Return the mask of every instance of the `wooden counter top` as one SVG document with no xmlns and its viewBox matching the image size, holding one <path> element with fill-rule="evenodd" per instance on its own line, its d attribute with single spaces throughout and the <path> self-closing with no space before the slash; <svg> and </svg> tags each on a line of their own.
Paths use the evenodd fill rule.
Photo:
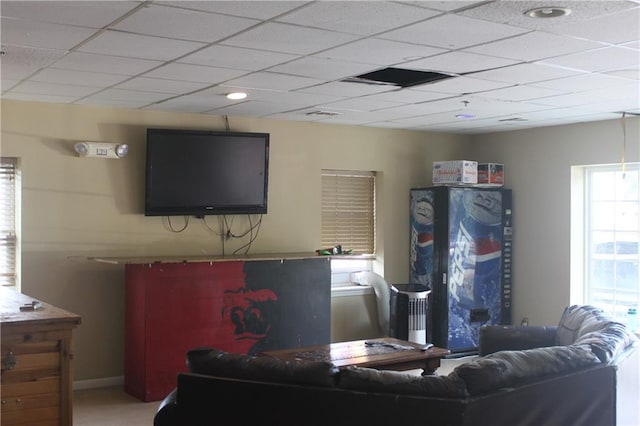
<svg viewBox="0 0 640 426">
<path fill-rule="evenodd" d="M 80 324 L 81 318 L 79 315 L 67 311 L 6 287 L 0 287 L 0 322 L 3 326 L 8 324 L 15 325 L 23 323 L 35 324 L 48 322 L 54 320 L 57 322 L 69 322 L 75 324 Z M 40 308 L 33 310 L 20 310 L 20 306 L 27 305 L 31 305 L 34 301 L 41 304 Z"/>
<path fill-rule="evenodd" d="M 338 255 L 322 256 L 312 252 L 297 252 L 295 253 L 273 253 L 238 255 L 216 256 L 195 256 L 191 255 L 181 256 L 156 256 L 134 257 L 88 257 L 89 260 L 105 263 L 116 264 L 145 264 L 168 263 L 216 262 L 233 261 L 275 260 L 290 260 L 315 258 L 340 259 L 355 259 L 353 260 L 373 259 L 376 257 L 372 255 Z"/>
</svg>

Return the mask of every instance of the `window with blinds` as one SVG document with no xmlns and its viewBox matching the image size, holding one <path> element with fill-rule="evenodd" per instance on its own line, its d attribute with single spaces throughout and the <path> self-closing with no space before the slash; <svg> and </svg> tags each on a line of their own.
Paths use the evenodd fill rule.
<svg viewBox="0 0 640 426">
<path fill-rule="evenodd" d="M 0 158 L 0 285 L 5 286 L 18 286 L 18 280 L 17 269 L 18 257 L 17 218 L 17 209 L 16 209 L 18 197 L 17 180 L 18 176 L 17 169 L 17 159 L 13 158 Z"/>
<path fill-rule="evenodd" d="M 375 254 L 375 172 L 369 172 L 322 170 L 322 198 L 321 239 L 322 249 L 341 245 L 343 250 L 352 250 L 353 254 Z"/>
</svg>

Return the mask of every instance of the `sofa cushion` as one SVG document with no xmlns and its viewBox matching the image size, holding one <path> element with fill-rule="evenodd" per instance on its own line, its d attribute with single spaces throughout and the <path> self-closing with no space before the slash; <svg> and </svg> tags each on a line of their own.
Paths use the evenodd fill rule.
<svg viewBox="0 0 640 426">
<path fill-rule="evenodd" d="M 337 378 L 338 368 L 329 362 L 319 361 L 304 361 L 286 360 L 265 356 L 254 356 L 227 352 L 213 348 L 197 348 L 187 352 L 187 367 L 190 372 L 215 376 L 264 381 L 287 383 L 307 384 L 319 386 L 335 386 Z"/>
<path fill-rule="evenodd" d="M 452 373 L 448 376 L 427 375 L 423 376 L 397 371 L 379 370 L 362 367 L 347 367 L 339 372 L 338 386 L 341 388 L 361 391 L 402 394 L 437 397 L 464 397 L 468 395 L 464 383 L 456 374 Z"/>
<path fill-rule="evenodd" d="M 630 346 L 637 344 L 638 339 L 626 326 L 620 323 L 611 321 L 604 323 L 600 329 L 582 334 L 575 342 L 576 345 L 588 345 L 601 362 L 608 364 L 615 363 L 618 357 Z"/>
<path fill-rule="evenodd" d="M 585 305 L 574 305 L 566 308 L 560 320 L 556 335 L 556 345 L 567 345 L 573 344 L 582 345 L 588 345 L 603 363 L 612 363 L 628 347 L 636 343 L 638 339 L 625 325 L 616 321 L 601 309 L 593 306 Z"/>
<path fill-rule="evenodd" d="M 611 321 L 611 318 L 605 315 L 603 309 L 588 305 L 571 305 L 565 309 L 560 319 L 556 334 L 555 345 L 571 345 L 583 334 L 598 330 L 603 326 L 603 322 Z"/>
<path fill-rule="evenodd" d="M 599 359 L 593 354 L 588 346 L 573 346 L 559 346 L 539 348 L 520 351 L 505 351 L 497 352 L 461 365 L 455 368 L 454 372 L 464 381 L 469 394 L 476 395 L 506 387 L 512 387 L 530 379 L 569 371 L 600 363 Z"/>
</svg>

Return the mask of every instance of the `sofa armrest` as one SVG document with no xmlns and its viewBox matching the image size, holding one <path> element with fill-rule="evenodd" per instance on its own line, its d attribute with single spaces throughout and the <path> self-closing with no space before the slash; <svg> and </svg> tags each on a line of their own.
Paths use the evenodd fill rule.
<svg viewBox="0 0 640 426">
<path fill-rule="evenodd" d="M 523 350 L 541 347 L 555 346 L 556 326 L 508 326 L 488 325 L 480 328 L 479 341 L 479 355 L 482 356 L 492 353 L 504 350 Z"/>
<path fill-rule="evenodd" d="M 158 426 L 173 425 L 178 424 L 177 409 L 178 411 L 177 402 L 177 391 L 175 388 L 160 404 L 158 408 L 154 417 L 154 421 L 153 425 Z"/>
</svg>

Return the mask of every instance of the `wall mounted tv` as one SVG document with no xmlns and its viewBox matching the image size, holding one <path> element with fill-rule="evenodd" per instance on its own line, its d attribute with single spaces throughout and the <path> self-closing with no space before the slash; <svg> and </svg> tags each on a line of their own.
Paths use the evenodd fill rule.
<svg viewBox="0 0 640 426">
<path fill-rule="evenodd" d="M 231 214 L 267 214 L 268 171 L 269 155 L 269 133 L 227 132 L 148 128 L 147 136 L 145 207 L 145 216 L 193 215 L 197 216 Z"/>
</svg>

